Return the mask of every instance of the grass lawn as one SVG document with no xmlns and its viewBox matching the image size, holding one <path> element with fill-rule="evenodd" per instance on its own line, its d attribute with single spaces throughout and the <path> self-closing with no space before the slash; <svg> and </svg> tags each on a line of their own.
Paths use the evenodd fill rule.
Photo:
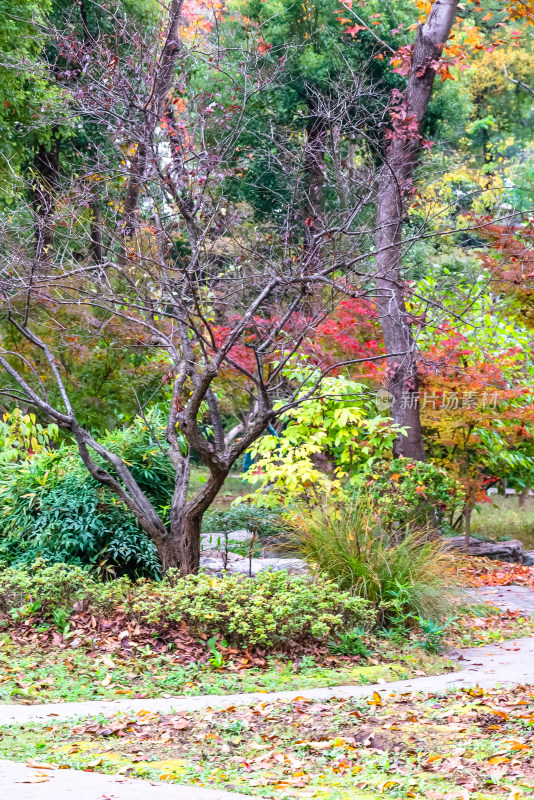
<svg viewBox="0 0 534 800">
<path fill-rule="evenodd" d="M 265 667 L 253 667 L 241 656 L 225 659 L 220 669 L 209 662 L 180 663 L 173 654 L 150 653 L 145 649 L 133 656 L 102 652 L 88 652 L 78 648 L 52 649 L 45 653 L 28 646 L 4 644 L 0 649 L 0 702 L 29 704 L 60 701 L 76 701 L 97 699 L 146 698 L 182 695 L 219 694 L 259 691 L 265 692 L 339 685 L 367 684 L 382 681 L 393 681 L 425 674 L 436 674 L 455 669 L 448 656 L 430 655 L 408 643 L 400 646 L 385 640 L 373 640 L 369 657 L 323 658 L 317 661 L 311 656 L 303 656 L 294 662 L 285 658 L 267 658 Z"/>
<path fill-rule="evenodd" d="M 493 539 L 512 538 L 522 541 L 525 549 L 534 549 L 534 497 L 529 497 L 524 508 L 520 509 L 518 498 L 514 496 L 491 495 L 491 502 L 481 504 L 478 510 L 472 514 L 472 533 Z"/>
<path fill-rule="evenodd" d="M 231 473 L 227 478 L 217 496 L 212 507 L 221 509 L 228 508 L 236 497 L 252 493 L 253 487 L 242 480 L 241 476 L 236 473 Z M 206 480 L 209 473 L 206 467 L 192 467 L 191 472 L 191 479 L 188 494 L 189 499 L 199 492 Z"/>
<path fill-rule="evenodd" d="M 309 701 L 304 694 L 291 702 L 259 703 L 253 706 L 165 715 L 146 712 L 65 723 L 1 728 L 0 757 L 149 778 L 198 784 L 272 798 L 323 798 L 327 800 L 366 800 L 381 797 L 439 800 L 516 800 L 534 797 L 534 760 L 531 743 L 534 712 L 533 687 L 484 692 L 479 688 L 452 692 L 444 696 L 375 694 L 368 699 Z"/>
</svg>

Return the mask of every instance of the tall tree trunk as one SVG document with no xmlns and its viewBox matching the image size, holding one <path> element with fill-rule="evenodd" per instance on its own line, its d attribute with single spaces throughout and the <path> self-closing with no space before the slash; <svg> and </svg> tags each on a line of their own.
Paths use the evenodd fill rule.
<svg viewBox="0 0 534 800">
<path fill-rule="evenodd" d="M 102 231 L 102 217 L 99 197 L 98 197 L 90 203 L 91 214 L 90 233 L 91 241 L 90 245 L 93 259 L 95 264 L 102 264 L 104 257 L 104 251 Z"/>
<path fill-rule="evenodd" d="M 417 369 L 414 339 L 405 303 L 403 278 L 401 274 L 402 252 L 402 230 L 407 200 L 410 196 L 414 171 L 417 164 L 421 141 L 420 130 L 429 102 L 436 72 L 436 64 L 441 56 L 443 45 L 448 40 L 459 0 L 435 0 L 426 23 L 418 28 L 414 43 L 410 75 L 402 103 L 406 108 L 406 122 L 402 128 L 394 127 L 392 137 L 380 175 L 377 200 L 376 231 L 377 308 L 382 328 L 387 358 L 387 382 L 393 419 L 397 424 L 408 427 L 407 436 L 398 436 L 393 453 L 418 460 L 425 459 L 419 410 Z"/>
<path fill-rule="evenodd" d="M 324 191 L 324 175 L 326 136 L 327 132 L 325 121 L 318 110 L 316 98 L 310 97 L 308 101 L 308 117 L 306 129 L 307 136 L 305 153 L 304 166 L 306 185 L 306 208 L 308 215 L 306 224 L 308 241 L 321 229 L 321 217 L 323 209 Z"/>
<path fill-rule="evenodd" d="M 189 457 L 175 454 L 174 465 L 176 470 L 175 487 L 170 510 L 170 535 L 161 548 L 157 545 L 164 571 L 170 567 L 179 567 L 182 575 L 197 574 L 200 564 L 200 534 L 203 515 L 210 506 L 222 487 L 230 469 L 210 470 L 210 476 L 199 492 L 191 500 L 187 500 L 190 477 Z"/>
<path fill-rule="evenodd" d="M 310 96 L 308 100 L 308 117 L 306 129 L 307 134 L 304 164 L 306 199 L 305 204 L 305 217 L 304 234 L 308 260 L 307 268 L 309 273 L 313 273 L 319 268 L 322 255 L 322 247 L 314 239 L 324 227 L 323 215 L 324 207 L 324 179 L 325 153 L 327 130 L 325 121 L 318 107 L 317 98 Z M 321 288 L 316 288 L 310 297 L 307 312 L 314 316 L 319 313 L 322 306 L 322 292 Z"/>
<path fill-rule="evenodd" d="M 54 239 L 53 216 L 55 208 L 60 166 L 59 161 L 60 142 L 59 138 L 54 138 L 49 149 L 44 143 L 40 145 L 35 155 L 34 162 L 35 175 L 33 183 L 33 204 L 35 215 L 35 261 L 36 267 L 40 272 L 45 271 L 51 260 Z"/>
</svg>

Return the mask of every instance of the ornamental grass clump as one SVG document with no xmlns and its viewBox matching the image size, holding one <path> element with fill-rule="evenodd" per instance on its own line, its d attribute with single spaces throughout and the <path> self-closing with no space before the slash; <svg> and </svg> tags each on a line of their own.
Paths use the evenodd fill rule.
<svg viewBox="0 0 534 800">
<path fill-rule="evenodd" d="M 326 499 L 322 505 L 294 518 L 291 545 L 300 551 L 316 575 L 325 575 L 336 582 L 340 589 L 365 599 L 378 609 L 383 620 L 391 622 L 404 620 L 408 626 L 419 617 L 426 619 L 440 619 L 451 611 L 453 600 L 450 584 L 452 557 L 435 538 L 435 531 L 430 527 L 412 527 L 391 531 L 387 529 L 380 514 L 368 500 L 361 499 L 345 504 L 335 504 Z"/>
</svg>

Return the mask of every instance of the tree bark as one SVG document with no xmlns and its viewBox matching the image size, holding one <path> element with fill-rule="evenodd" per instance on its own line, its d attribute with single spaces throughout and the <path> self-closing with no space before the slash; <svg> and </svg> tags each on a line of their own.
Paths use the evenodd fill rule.
<svg viewBox="0 0 534 800">
<path fill-rule="evenodd" d="M 46 270 L 48 264 L 50 263 L 54 238 L 54 230 L 52 217 L 55 209 L 56 195 L 60 169 L 59 160 L 60 140 L 55 137 L 50 148 L 43 144 L 39 146 L 34 158 L 35 176 L 33 187 L 33 203 L 35 214 L 35 258 L 36 266 L 39 271 Z"/>
<path fill-rule="evenodd" d="M 450 33 L 459 0 L 435 0 L 426 23 L 418 28 L 413 49 L 411 69 L 402 103 L 406 111 L 406 119 L 402 127 L 395 126 L 379 180 L 376 219 L 376 273 L 377 309 L 381 324 L 387 358 L 387 387 L 390 394 L 391 410 L 395 423 L 408 428 L 407 436 L 399 436 L 394 447 L 394 455 L 425 460 L 419 409 L 416 349 L 410 320 L 406 309 L 402 273 L 402 229 L 407 200 L 411 194 L 413 174 L 417 164 L 421 143 L 420 129 L 428 106 L 436 72 L 436 66 Z"/>
<path fill-rule="evenodd" d="M 145 124 L 139 141 L 135 143 L 137 147 L 136 151 L 131 160 L 130 175 L 124 205 L 124 236 L 133 236 L 137 226 L 136 213 L 143 184 L 146 178 L 148 163 L 153 150 L 153 142 L 156 129 L 163 115 L 165 101 L 171 87 L 174 71 L 180 50 L 179 31 L 179 23 L 183 4 L 183 0 L 173 0 L 169 12 L 169 21 L 165 43 L 162 50 L 149 99 L 145 111 Z"/>
<path fill-rule="evenodd" d="M 325 153 L 327 131 L 325 121 L 321 115 L 316 98 L 310 97 L 308 101 L 308 117 L 306 129 L 307 136 L 304 166 L 306 185 L 308 218 L 306 224 L 308 239 L 311 239 L 313 234 L 318 232 L 321 226 L 320 218 L 323 210 Z"/>
<path fill-rule="evenodd" d="M 91 203 L 91 227 L 90 231 L 91 241 L 91 250 L 93 259 L 96 264 L 102 264 L 104 257 L 104 251 L 102 231 L 102 217 L 99 197 Z"/>
</svg>

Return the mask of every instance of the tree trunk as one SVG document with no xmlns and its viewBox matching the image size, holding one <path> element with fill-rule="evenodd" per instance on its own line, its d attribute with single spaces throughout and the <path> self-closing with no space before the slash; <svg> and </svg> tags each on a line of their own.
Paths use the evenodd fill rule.
<svg viewBox="0 0 534 800">
<path fill-rule="evenodd" d="M 165 543 L 160 554 L 164 571 L 171 566 L 179 567 L 182 575 L 197 574 L 200 566 L 200 540 L 201 526 L 204 513 L 210 506 L 222 487 L 230 469 L 212 472 L 203 487 L 192 500 L 187 501 L 187 492 L 189 484 L 189 468 L 187 458 L 184 463 L 177 467 L 175 488 L 170 511 L 170 544 Z"/>
<path fill-rule="evenodd" d="M 448 40 L 459 0 L 435 0 L 426 23 L 418 28 L 413 49 L 411 69 L 406 90 L 401 102 L 405 110 L 404 121 L 395 123 L 379 181 L 376 220 L 376 271 L 377 308 L 382 328 L 387 358 L 387 387 L 389 392 L 392 415 L 396 423 L 409 428 L 408 435 L 398 437 L 393 453 L 418 460 L 425 460 L 419 410 L 417 368 L 414 339 L 405 305 L 404 284 L 401 272 L 402 258 L 402 229 L 407 199 L 411 195 L 413 174 L 417 164 L 421 141 L 420 130 L 430 98 L 438 62 L 444 43 Z"/>
<path fill-rule="evenodd" d="M 309 273 L 313 273 L 319 268 L 322 256 L 322 247 L 316 243 L 315 238 L 323 229 L 325 152 L 327 131 L 325 121 L 318 108 L 317 99 L 312 96 L 307 100 L 308 110 L 308 117 L 306 129 L 306 146 L 304 162 L 305 184 L 306 193 L 304 235 L 308 258 L 307 269 Z M 305 311 L 314 317 L 322 308 L 322 288 L 316 288 L 311 294 Z"/>
<path fill-rule="evenodd" d="M 465 546 L 467 551 L 469 551 L 470 540 L 471 528 L 471 518 L 473 507 L 471 503 L 469 503 L 465 506 L 464 513 L 464 521 L 465 529 L 464 527 L 465 542 Z"/>
<path fill-rule="evenodd" d="M 91 228 L 90 232 L 91 240 L 91 245 L 90 243 L 94 263 L 98 264 L 102 264 L 104 257 L 104 252 L 102 230 L 102 218 L 99 197 L 91 203 Z"/>
<path fill-rule="evenodd" d="M 182 519 L 179 535 L 179 546 L 180 568 L 182 575 L 197 574 L 200 564 L 200 535 L 202 518 L 203 514 L 199 514 L 192 516 L 185 514 Z"/>
<path fill-rule="evenodd" d="M 162 567 L 162 572 L 164 573 L 171 568 L 180 568 L 181 560 L 181 556 L 179 547 L 177 547 L 177 542 L 170 536 L 167 538 L 163 539 L 157 543 L 155 541 Z"/>
<path fill-rule="evenodd" d="M 308 217 L 306 223 L 308 243 L 310 245 L 313 237 L 321 228 L 321 217 L 323 208 L 324 188 L 324 176 L 326 137 L 327 132 L 325 122 L 317 107 L 317 100 L 313 98 L 308 98 L 308 117 L 306 129 L 307 136 L 304 165 L 306 181 L 307 204 Z"/>
<path fill-rule="evenodd" d="M 530 489 L 526 488 L 519 493 L 518 498 L 518 502 L 520 510 L 525 508 L 527 499 L 529 495 L 529 490 Z"/>
<path fill-rule="evenodd" d="M 39 146 L 34 158 L 35 176 L 33 187 L 33 205 L 35 213 L 35 261 L 37 269 L 41 272 L 46 270 L 47 266 L 51 261 L 54 238 L 54 231 L 52 218 L 55 208 L 56 197 L 59 175 L 59 157 L 60 143 L 59 138 L 55 138 L 49 150 L 44 144 Z"/>
</svg>

